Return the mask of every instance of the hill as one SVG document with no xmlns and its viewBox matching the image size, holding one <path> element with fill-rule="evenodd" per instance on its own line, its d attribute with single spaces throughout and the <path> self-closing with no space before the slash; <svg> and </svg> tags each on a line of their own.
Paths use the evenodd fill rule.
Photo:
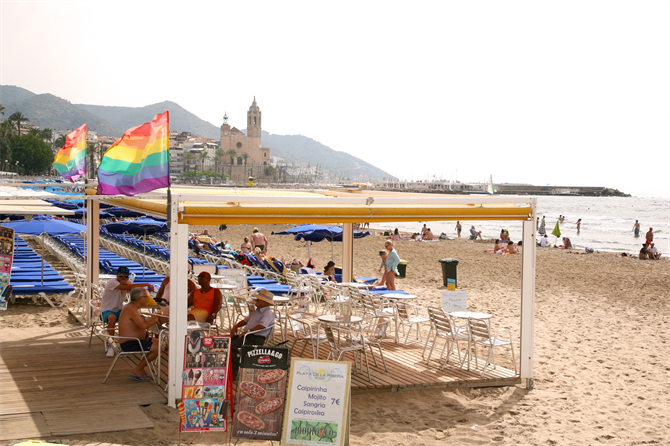
<svg viewBox="0 0 670 446">
<path fill-rule="evenodd" d="M 271 154 L 282 158 L 289 163 L 309 164 L 313 166 L 319 164 L 323 170 L 341 176 L 364 181 L 367 177 L 371 180 L 375 179 L 390 178 L 389 174 L 378 168 L 350 154 L 340 151 L 336 151 L 325 145 L 311 138 L 301 135 L 277 135 L 262 131 L 261 139 L 263 146 L 271 149 Z"/>
<path fill-rule="evenodd" d="M 181 132 L 185 131 L 197 135 L 218 140 L 220 137 L 220 129 L 208 122 L 201 119 L 192 113 L 186 110 L 176 103 L 169 101 L 164 101 L 159 103 L 141 107 L 98 106 L 100 105 L 75 104 L 77 107 L 100 117 L 104 119 L 122 131 L 119 134 L 110 136 L 120 136 L 126 130 L 145 122 L 149 122 L 157 114 L 162 113 L 167 110 L 170 112 L 170 130 Z"/>
<path fill-rule="evenodd" d="M 36 94 L 20 87 L 14 86 L 0 86 L 0 104 L 3 104 L 3 106 L 7 107 L 7 104 L 10 104 L 23 101 Z"/>
<path fill-rule="evenodd" d="M 20 101 L 9 103 L 2 102 L 6 118 L 18 110 L 29 119 L 28 124 L 36 125 L 43 129 L 47 127 L 53 130 L 73 130 L 86 123 L 88 131 L 95 131 L 102 135 L 120 136 L 120 130 L 103 119 L 77 107 L 65 100 L 50 94 L 43 94 L 27 96 L 21 92 L 12 92 L 6 96 L 24 97 Z M 5 96 L 3 86 L 3 101 Z"/>
</svg>

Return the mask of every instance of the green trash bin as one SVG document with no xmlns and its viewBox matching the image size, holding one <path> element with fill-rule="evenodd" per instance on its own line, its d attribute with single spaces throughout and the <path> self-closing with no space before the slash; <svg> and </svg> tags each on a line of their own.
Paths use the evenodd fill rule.
<svg viewBox="0 0 670 446">
<path fill-rule="evenodd" d="M 406 277 L 406 268 L 409 262 L 404 260 L 400 260 L 397 268 L 398 272 L 397 277 L 404 278 Z"/>
</svg>

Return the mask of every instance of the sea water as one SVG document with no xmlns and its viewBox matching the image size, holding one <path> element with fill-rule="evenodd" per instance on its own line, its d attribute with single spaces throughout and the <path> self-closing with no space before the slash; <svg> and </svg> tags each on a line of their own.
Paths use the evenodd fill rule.
<svg viewBox="0 0 670 446">
<path fill-rule="evenodd" d="M 614 197 L 538 196 L 537 215 L 541 219 L 544 215 L 546 232 L 551 243 L 562 244 L 562 237 L 569 237 L 575 249 L 591 248 L 602 251 L 625 252 L 635 254 L 639 252 L 647 231 L 652 226 L 656 248 L 665 256 L 670 256 L 670 206 L 668 198 Z M 461 220 L 462 231 L 461 237 L 468 238 L 470 228 L 473 224 L 477 231 L 482 231 L 482 237 L 486 239 L 498 238 L 502 228 L 509 230 L 511 240 L 520 241 L 522 237 L 522 223 L 517 221 L 495 221 Z M 401 232 L 419 232 L 425 223 L 437 238 L 443 231 L 450 237 L 456 237 L 455 221 L 432 221 L 417 224 L 403 223 L 379 225 L 393 229 L 397 227 Z M 551 234 L 560 215 L 566 216 L 560 227 L 561 237 L 557 239 Z M 636 219 L 640 224 L 640 235 L 636 238 L 632 229 Z M 580 235 L 577 234 L 576 222 L 582 218 Z"/>
</svg>

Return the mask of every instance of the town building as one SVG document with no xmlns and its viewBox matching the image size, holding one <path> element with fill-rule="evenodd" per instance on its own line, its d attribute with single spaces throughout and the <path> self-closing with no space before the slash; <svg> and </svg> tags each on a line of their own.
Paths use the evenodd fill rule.
<svg viewBox="0 0 670 446">
<path fill-rule="evenodd" d="M 224 116 L 224 121 L 221 127 L 221 132 L 220 147 L 230 155 L 234 150 L 235 165 L 270 165 L 270 148 L 262 148 L 261 139 L 261 122 L 262 114 L 258 106 L 255 97 L 247 113 L 247 135 L 235 127 L 231 127 L 228 123 L 227 112 Z"/>
</svg>

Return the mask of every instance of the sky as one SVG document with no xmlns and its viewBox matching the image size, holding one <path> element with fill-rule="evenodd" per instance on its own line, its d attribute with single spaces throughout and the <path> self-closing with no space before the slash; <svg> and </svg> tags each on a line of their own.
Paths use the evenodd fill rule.
<svg viewBox="0 0 670 446">
<path fill-rule="evenodd" d="M 665 0 L 457 1 L 140 1 L 0 1 L 0 85 L 16 85 L 38 94 L 50 93 L 74 103 L 139 107 L 170 99 L 210 123 L 220 127 L 226 112 L 233 127 L 246 128 L 246 112 L 255 97 L 263 115 L 263 129 L 274 134 L 301 134 L 370 163 L 403 180 L 486 181 L 542 185 L 611 187 L 636 195 L 670 197 L 670 2 Z"/>
</svg>

